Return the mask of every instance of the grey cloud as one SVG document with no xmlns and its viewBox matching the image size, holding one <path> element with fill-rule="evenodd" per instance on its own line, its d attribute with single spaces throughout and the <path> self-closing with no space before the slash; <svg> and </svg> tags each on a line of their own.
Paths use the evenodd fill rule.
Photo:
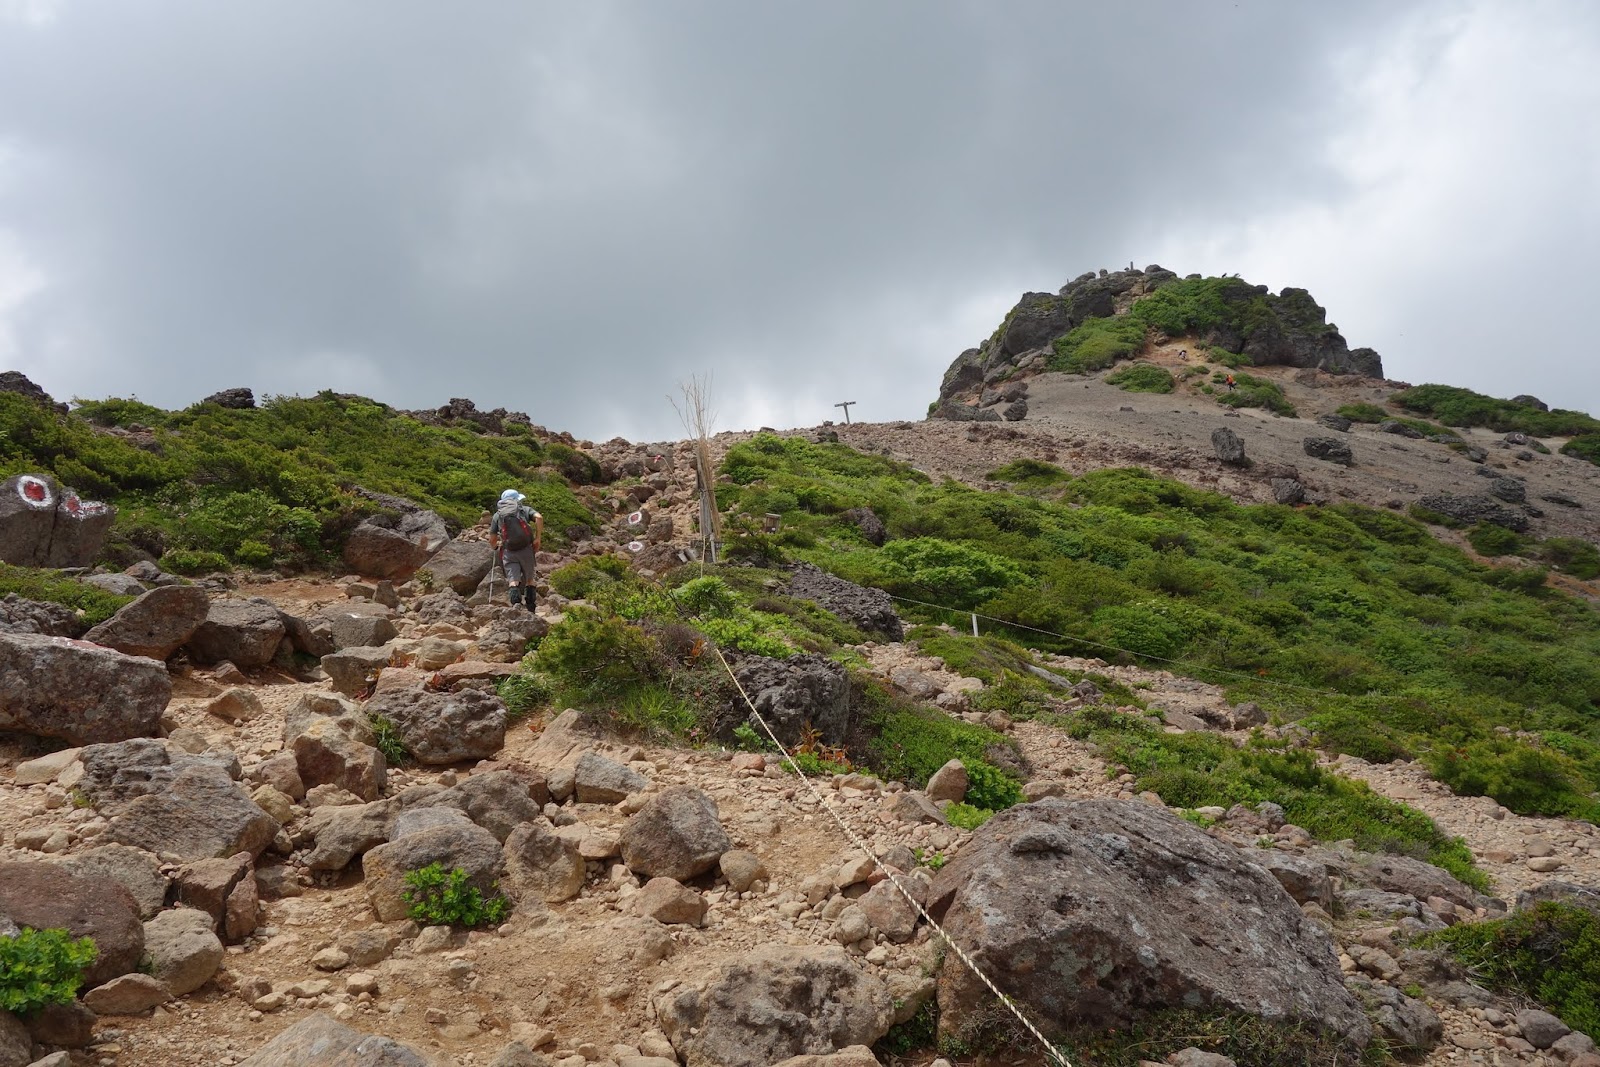
<svg viewBox="0 0 1600 1067">
<path fill-rule="evenodd" d="M 956 3 L 436 4 L 370 3 L 70 3 L 44 27 L 0 26 L 0 132 L 28 161 L 0 189 L 0 218 L 48 284 L 12 314 L 22 367 L 60 395 L 129 394 L 175 406 L 230 384 L 304 393 L 327 384 L 415 408 L 463 395 L 590 436 L 659 436 L 677 428 L 663 395 L 690 373 L 714 371 L 725 423 L 820 421 L 846 398 L 867 418 L 919 417 L 945 362 L 987 332 L 1021 289 L 1057 286 L 1083 269 L 1140 261 L 1164 228 L 1265 215 L 1348 196 L 1348 176 L 1327 164 L 1343 55 L 1394 25 L 1392 5 Z M 1362 329 L 1334 308 L 1355 344 Z"/>
</svg>

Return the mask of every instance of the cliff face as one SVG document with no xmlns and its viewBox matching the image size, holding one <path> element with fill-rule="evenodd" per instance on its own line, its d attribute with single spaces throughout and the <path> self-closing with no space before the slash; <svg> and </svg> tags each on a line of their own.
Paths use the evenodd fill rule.
<svg viewBox="0 0 1600 1067">
<path fill-rule="evenodd" d="M 1326 312 L 1304 289 L 1286 288 L 1277 294 L 1235 278 L 1181 277 L 1154 264 L 1144 269 L 1090 272 L 1071 281 L 1056 293 L 1025 293 L 992 336 L 981 345 L 960 354 L 944 375 L 939 399 L 948 399 L 1026 371 L 1084 369 L 1071 358 L 1083 331 L 1117 337 L 1110 359 L 1135 354 L 1150 340 L 1187 335 L 1208 346 L 1247 356 L 1255 366 L 1282 365 L 1377 377 L 1383 374 L 1380 356 L 1370 348 L 1351 349 L 1337 328 L 1327 322 Z"/>
</svg>

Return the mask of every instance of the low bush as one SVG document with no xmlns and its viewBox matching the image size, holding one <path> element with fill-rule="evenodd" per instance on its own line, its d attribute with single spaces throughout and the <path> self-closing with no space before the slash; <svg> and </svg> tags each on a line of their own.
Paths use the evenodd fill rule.
<svg viewBox="0 0 1600 1067">
<path fill-rule="evenodd" d="M 1600 421 L 1585 413 L 1558 409 L 1543 411 L 1529 405 L 1494 398 L 1462 388 L 1435 384 L 1426 384 L 1408 389 L 1394 395 L 1390 400 L 1409 410 L 1429 415 L 1450 426 L 1483 426 L 1498 432 L 1519 432 L 1539 437 L 1600 434 Z"/>
<path fill-rule="evenodd" d="M 1105 369 L 1117 361 L 1142 352 L 1146 345 L 1147 327 L 1142 321 L 1131 317 L 1092 318 L 1053 342 L 1054 354 L 1049 363 L 1050 369 L 1071 373 L 1086 374 Z"/>
<path fill-rule="evenodd" d="M 469 929 L 503 922 L 509 911 L 509 901 L 497 893 L 487 897 L 470 882 L 468 873 L 459 867 L 446 870 L 437 862 L 406 874 L 404 878 L 407 887 L 403 894 L 409 918 L 425 926 L 457 926 Z"/>
<path fill-rule="evenodd" d="M 608 585 L 626 576 L 628 572 L 628 562 L 619 556 L 607 555 L 587 556 L 558 568 L 549 575 L 549 584 L 554 591 L 569 599 L 588 599 L 597 588 Z"/>
<path fill-rule="evenodd" d="M 0 937 L 0 1009 L 22 1016 L 31 1015 L 50 1005 L 71 1003 L 83 981 L 83 970 L 97 959 L 97 949 L 92 939 L 87 937 L 74 940 L 67 931 L 59 929 L 38 930 L 24 927 L 14 936 Z"/>
<path fill-rule="evenodd" d="M 1525 741 L 1506 737 L 1471 741 L 1456 747 L 1440 746 L 1425 760 L 1431 773 L 1461 796 L 1490 796 L 1506 807 L 1520 813 L 1600 821 L 1600 801 L 1594 800 L 1590 776 L 1595 772 L 1555 746 L 1535 746 Z"/>
<path fill-rule="evenodd" d="M 1070 480 L 1072 476 L 1064 470 L 1052 464 L 1024 457 L 989 472 L 984 476 L 989 480 L 1009 483 L 1026 488 L 1045 488 Z"/>
<path fill-rule="evenodd" d="M 231 568 L 230 561 L 218 552 L 188 549 L 175 549 L 166 553 L 159 562 L 163 570 L 182 575 L 193 576 L 228 572 Z"/>
<path fill-rule="evenodd" d="M 1479 523 L 1468 532 L 1468 539 L 1474 550 L 1485 557 L 1495 557 L 1517 553 L 1522 548 L 1523 540 L 1518 534 L 1502 526 L 1486 523 Z"/>
<path fill-rule="evenodd" d="M 502 679 L 497 686 L 497 692 L 507 707 L 508 721 L 514 722 L 525 718 L 536 710 L 549 706 L 552 698 L 552 688 L 545 676 L 534 672 L 522 671 Z"/>
<path fill-rule="evenodd" d="M 1557 570 L 1581 580 L 1589 580 L 1600 576 L 1600 548 L 1586 541 L 1576 538 L 1558 538 L 1546 539 L 1539 547 L 1539 557 Z"/>
<path fill-rule="evenodd" d="M 1222 391 L 1217 394 L 1218 403 L 1235 408 L 1253 407 L 1265 409 L 1291 418 L 1297 414 L 1296 410 L 1283 393 L 1281 386 L 1271 380 L 1243 373 L 1234 374 L 1236 388 L 1231 391 Z"/>
<path fill-rule="evenodd" d="M 1562 454 L 1585 460 L 1592 463 L 1600 464 L 1600 433 L 1591 433 L 1574 437 L 1559 448 Z"/>
<path fill-rule="evenodd" d="M 1375 424 L 1394 417 L 1387 409 L 1379 405 L 1366 402 L 1361 402 L 1339 406 L 1336 410 L 1337 414 L 1358 423 Z"/>
<path fill-rule="evenodd" d="M 392 720 L 380 715 L 373 715 L 368 719 L 375 738 L 375 746 L 383 755 L 388 766 L 398 766 L 410 757 L 399 730 Z"/>
<path fill-rule="evenodd" d="M 1116 371 L 1106 377 L 1105 381 L 1109 384 L 1115 385 L 1125 391 L 1162 394 L 1171 393 L 1175 387 L 1175 381 L 1171 373 L 1161 367 L 1146 363 L 1134 363 Z"/>
<path fill-rule="evenodd" d="M 1503 919 L 1460 925 L 1426 936 L 1425 943 L 1442 945 L 1469 967 L 1475 979 L 1496 990 L 1537 1001 L 1571 1027 L 1592 1037 L 1600 1037 L 1600 912 L 1560 902 L 1543 902 Z"/>
<path fill-rule="evenodd" d="M 60 604 L 81 612 L 84 623 L 91 626 L 107 619 L 134 598 L 114 594 L 63 576 L 56 570 L 27 568 L 0 563 L 0 598 L 11 593 L 28 600 Z"/>
</svg>

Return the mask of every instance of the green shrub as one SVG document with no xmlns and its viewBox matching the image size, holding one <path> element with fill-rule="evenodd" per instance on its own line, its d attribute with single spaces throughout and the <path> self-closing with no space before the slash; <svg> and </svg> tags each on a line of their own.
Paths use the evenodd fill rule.
<svg viewBox="0 0 1600 1067">
<path fill-rule="evenodd" d="M 1154 364 L 1136 363 L 1127 366 L 1107 376 L 1105 380 L 1109 384 L 1116 385 L 1124 391 L 1163 394 L 1173 392 L 1176 383 L 1170 372 Z"/>
<path fill-rule="evenodd" d="M 692 579 L 673 590 L 672 596 L 690 613 L 699 616 L 725 616 L 734 612 L 738 605 L 733 592 L 723 580 L 714 576 L 706 575 Z"/>
<path fill-rule="evenodd" d="M 1558 902 L 1543 902 L 1503 919 L 1463 924 L 1427 936 L 1426 943 L 1443 945 L 1468 966 L 1476 979 L 1496 990 L 1537 1001 L 1571 1027 L 1592 1037 L 1600 1035 L 1600 915 L 1590 909 Z"/>
<path fill-rule="evenodd" d="M 1589 580 L 1600 576 L 1600 548 L 1586 541 L 1575 538 L 1550 538 L 1541 543 L 1538 556 L 1557 570 L 1582 580 Z"/>
<path fill-rule="evenodd" d="M 600 555 L 586 557 L 558 568 L 549 575 L 549 584 L 554 591 L 569 599 L 588 599 L 598 586 L 608 585 L 625 577 L 628 573 L 628 562 L 619 556 Z"/>
<path fill-rule="evenodd" d="M 966 803 L 951 803 L 944 810 L 945 815 L 951 825 L 965 830 L 975 830 L 989 820 L 994 814 L 993 810 Z"/>
<path fill-rule="evenodd" d="M 1600 464 L 1600 433 L 1589 433 L 1572 438 L 1561 447 L 1560 452 L 1596 464 Z"/>
<path fill-rule="evenodd" d="M 163 556 L 160 562 L 162 569 L 176 574 L 192 576 L 224 572 L 230 570 L 230 563 L 226 557 L 217 552 L 186 549 L 174 549 Z"/>
<path fill-rule="evenodd" d="M 1468 532 L 1468 539 L 1474 550 L 1488 558 L 1517 553 L 1522 547 L 1522 538 L 1514 532 L 1502 526 L 1486 523 L 1478 523 Z"/>
<path fill-rule="evenodd" d="M 965 800 L 974 807 L 995 811 L 1003 810 L 1022 802 L 1023 796 L 1019 783 L 1011 776 L 983 760 L 967 758 L 962 760 L 962 764 L 968 775 L 968 787 Z"/>
<path fill-rule="evenodd" d="M 1139 353 L 1146 345 L 1147 328 L 1143 322 L 1130 317 L 1090 319 L 1052 343 L 1054 354 L 1049 363 L 1050 369 L 1071 373 L 1086 374 L 1105 369 L 1119 360 Z"/>
<path fill-rule="evenodd" d="M 661 673 L 658 647 L 654 639 L 641 628 L 617 616 L 603 614 L 595 609 L 579 607 L 568 610 L 563 620 L 551 629 L 541 642 L 535 655 L 535 664 L 556 682 L 596 696 L 624 691 L 644 681 L 655 680 Z"/>
<path fill-rule="evenodd" d="M 1534 436 L 1566 436 L 1600 434 L 1600 421 L 1584 413 L 1560 410 L 1542 411 L 1530 406 L 1490 397 L 1462 388 L 1433 384 L 1426 384 L 1408 389 L 1394 395 L 1390 400 L 1409 410 L 1430 415 L 1450 426 L 1483 426 L 1498 432 L 1520 432 Z"/>
<path fill-rule="evenodd" d="M 1600 803 L 1591 798 L 1592 785 L 1581 763 L 1554 747 L 1536 747 L 1519 740 L 1497 738 L 1473 741 L 1455 748 L 1443 747 L 1430 754 L 1426 762 L 1432 774 L 1458 794 L 1468 796 L 1490 796 L 1509 809 L 1526 814 L 1578 817 L 1594 821 L 1600 818 Z"/>
<path fill-rule="evenodd" d="M 985 784 L 980 788 L 985 799 L 1008 796 L 1004 786 L 995 779 L 1006 777 L 988 758 L 991 750 L 1011 751 L 1005 736 L 979 725 L 959 721 L 941 712 L 892 700 L 873 682 L 858 679 L 858 685 L 865 687 L 864 698 L 868 706 L 868 728 L 873 735 L 867 755 L 869 764 L 883 776 L 902 780 L 921 788 L 932 774 L 952 759 L 960 759 L 973 780 L 974 767 Z"/>
<path fill-rule="evenodd" d="M 552 690 L 547 680 L 540 674 L 523 671 L 502 679 L 497 686 L 497 693 L 506 705 L 508 721 L 513 722 L 521 720 L 539 708 L 549 706 L 552 696 Z"/>
<path fill-rule="evenodd" d="M 497 893 L 487 898 L 470 880 L 466 871 L 458 867 L 447 871 L 437 862 L 406 874 L 404 878 L 407 888 L 403 893 L 409 918 L 423 925 L 434 926 L 457 926 L 469 929 L 485 925 L 497 925 L 503 922 L 509 910 L 509 901 Z"/>
<path fill-rule="evenodd" d="M 97 950 L 92 938 L 86 937 L 74 940 L 66 930 L 56 929 L 41 930 L 23 928 L 16 936 L 0 937 L 0 1009 L 27 1017 L 49 1005 L 71 1003 L 83 981 L 83 971 L 97 958 Z"/>
<path fill-rule="evenodd" d="M 1358 423 L 1375 424 L 1394 417 L 1387 409 L 1379 405 L 1366 402 L 1341 405 L 1336 410 L 1337 414 Z"/>
<path fill-rule="evenodd" d="M 1253 407 L 1262 408 L 1284 416 L 1293 417 L 1297 414 L 1296 409 L 1286 398 L 1281 387 L 1274 381 L 1242 373 L 1234 374 L 1236 386 L 1235 390 L 1217 393 L 1218 402 L 1233 408 Z"/>
<path fill-rule="evenodd" d="M 60 604 L 80 612 L 86 625 L 94 625 L 108 618 L 134 598 L 114 594 L 63 576 L 55 570 L 26 568 L 0 562 L 0 597 L 11 594 L 30 600 Z"/>
<path fill-rule="evenodd" d="M 381 715 L 369 716 L 369 723 L 375 738 L 375 746 L 384 757 L 388 766 L 398 766 L 410 756 L 403 738 L 393 721 Z"/>
<path fill-rule="evenodd" d="M 1071 475 L 1055 465 L 1024 457 L 989 472 L 985 476 L 988 480 L 1011 483 L 1032 488 L 1045 488 L 1071 479 Z"/>
</svg>

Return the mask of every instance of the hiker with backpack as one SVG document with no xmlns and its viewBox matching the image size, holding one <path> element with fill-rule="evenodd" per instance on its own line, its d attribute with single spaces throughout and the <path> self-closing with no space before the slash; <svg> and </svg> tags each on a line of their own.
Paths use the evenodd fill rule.
<svg viewBox="0 0 1600 1067">
<path fill-rule="evenodd" d="M 533 508 L 522 505 L 525 495 L 514 489 L 507 489 L 502 494 L 490 522 L 489 541 L 491 548 L 496 551 L 509 585 L 509 603 L 514 606 L 521 603 L 531 612 L 535 610 L 535 592 L 536 554 L 542 546 L 543 516 Z"/>
</svg>

